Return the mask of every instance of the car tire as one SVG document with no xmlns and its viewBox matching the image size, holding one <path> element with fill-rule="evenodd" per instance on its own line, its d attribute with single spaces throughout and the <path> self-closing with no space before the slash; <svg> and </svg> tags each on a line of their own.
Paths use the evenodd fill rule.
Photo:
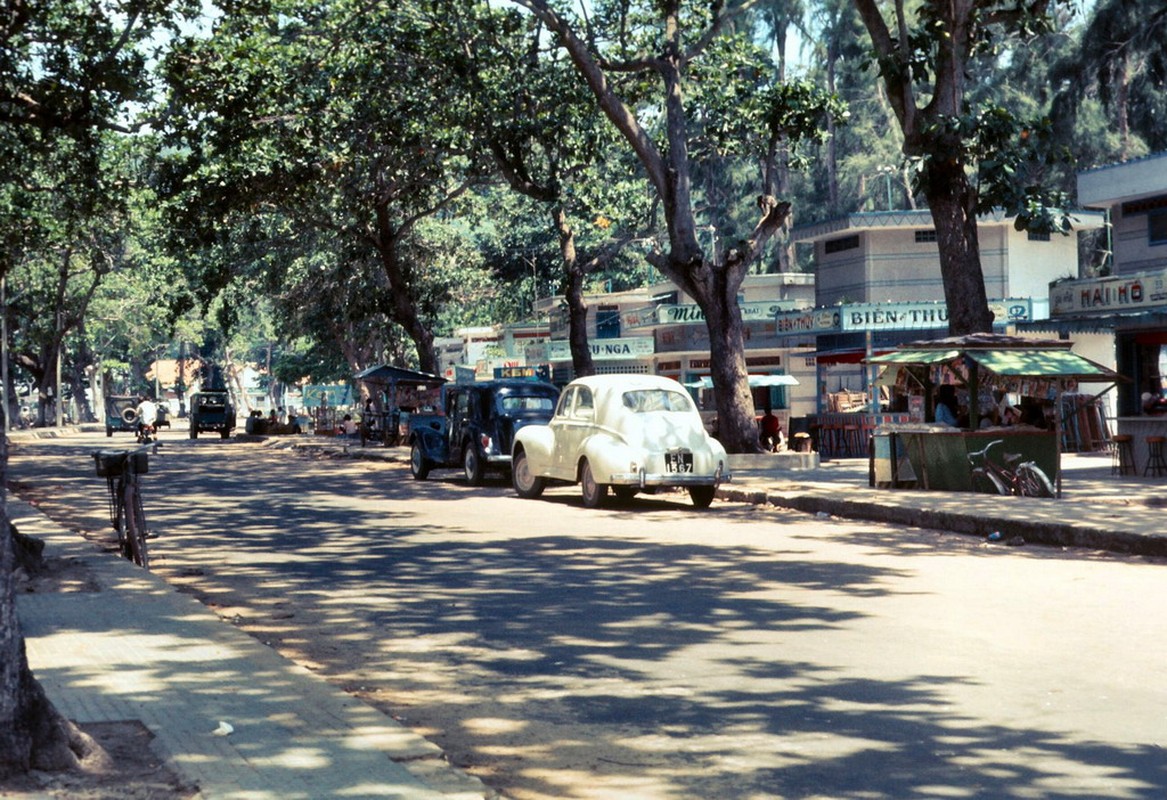
<svg viewBox="0 0 1167 800">
<path fill-rule="evenodd" d="M 220 433 L 221 439 L 228 439 L 230 434 L 230 430 L 221 430 Z"/>
<path fill-rule="evenodd" d="M 415 441 L 411 446 L 410 457 L 410 470 L 412 477 L 416 480 L 425 480 L 429 473 L 432 465 L 425 457 L 419 443 Z"/>
<path fill-rule="evenodd" d="M 484 472 L 483 462 L 476 448 L 472 442 L 467 442 L 464 448 L 463 459 L 464 474 L 468 483 L 473 486 L 480 486 L 483 484 Z"/>
<path fill-rule="evenodd" d="M 603 507 L 608 494 L 608 485 L 597 482 L 589 463 L 585 461 L 581 469 L 581 486 L 584 506 L 593 509 Z"/>
<path fill-rule="evenodd" d="M 512 467 L 512 482 L 516 492 L 521 497 L 527 499 L 537 499 L 543 492 L 546 484 L 544 478 L 532 474 L 525 451 L 519 450 L 514 456 Z"/>
<path fill-rule="evenodd" d="M 716 487 L 712 486 L 691 486 L 688 490 L 694 507 L 701 509 L 706 509 L 711 505 L 716 493 Z"/>
</svg>

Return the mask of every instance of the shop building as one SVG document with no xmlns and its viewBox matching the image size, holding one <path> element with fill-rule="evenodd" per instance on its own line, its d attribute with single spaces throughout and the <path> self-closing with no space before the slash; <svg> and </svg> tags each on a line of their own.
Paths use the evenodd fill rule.
<svg viewBox="0 0 1167 800">
<path fill-rule="evenodd" d="M 1167 414 L 1161 413 L 1167 390 L 1167 189 L 1167 152 L 1084 171 L 1078 175 L 1078 199 L 1082 205 L 1102 209 L 1109 221 L 1109 246 L 1114 264 L 1110 275 L 1055 282 L 1049 289 L 1050 324 L 1061 335 L 1077 339 L 1086 334 L 1113 334 L 1115 370 L 1129 381 L 1118 386 L 1116 420 L 1118 434 L 1132 437 L 1136 472 L 1142 472 L 1146 461 L 1148 436 L 1167 436 Z"/>
<path fill-rule="evenodd" d="M 934 223 L 927 209 L 858 213 L 819 223 L 797 227 L 791 234 L 795 242 L 813 247 L 816 272 L 815 357 L 819 369 L 820 411 L 826 411 L 825 400 L 839 393 L 867 395 L 871 377 L 859 363 L 870 354 L 886 352 L 906 342 L 947 336 L 948 319 Z M 1078 275 L 1078 236 L 1031 234 L 1014 229 L 1015 218 L 999 212 L 979 217 L 978 234 L 985 285 L 997 332 L 1011 332 L 1017 325 L 1048 317 L 1049 282 Z M 1104 215 L 1094 210 L 1075 213 L 1077 231 L 1093 230 L 1104 225 Z M 793 318 L 788 328 L 807 322 Z"/>
</svg>

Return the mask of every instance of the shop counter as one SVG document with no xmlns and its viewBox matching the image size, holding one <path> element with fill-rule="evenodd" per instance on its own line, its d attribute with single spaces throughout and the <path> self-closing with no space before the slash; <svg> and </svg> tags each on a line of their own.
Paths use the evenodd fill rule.
<svg viewBox="0 0 1167 800">
<path fill-rule="evenodd" d="M 872 484 L 881 488 L 916 488 L 951 491 L 973 491 L 969 454 L 982 450 L 993 441 L 1002 440 L 1004 452 L 1021 454 L 1025 461 L 1034 461 L 1052 480 L 1056 480 L 1058 459 L 1055 436 L 1052 431 L 1026 426 L 999 427 L 972 431 L 928 424 L 883 425 L 874 432 L 874 448 L 870 473 Z"/>
</svg>

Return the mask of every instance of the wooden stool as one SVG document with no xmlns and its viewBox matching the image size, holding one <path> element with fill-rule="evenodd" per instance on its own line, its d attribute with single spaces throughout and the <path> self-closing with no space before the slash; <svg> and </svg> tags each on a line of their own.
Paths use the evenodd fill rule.
<svg viewBox="0 0 1167 800">
<path fill-rule="evenodd" d="M 1112 455 L 1111 475 L 1135 474 L 1136 468 L 1134 463 L 1133 444 L 1133 435 L 1119 434 L 1112 437 L 1111 451 Z"/>
<path fill-rule="evenodd" d="M 1146 476 L 1150 473 L 1159 476 L 1167 475 L 1167 461 L 1164 460 L 1164 451 L 1163 453 L 1164 442 L 1167 442 L 1167 437 L 1161 436 L 1147 436 L 1146 441 L 1148 448 L 1148 457 L 1142 474 Z"/>
</svg>

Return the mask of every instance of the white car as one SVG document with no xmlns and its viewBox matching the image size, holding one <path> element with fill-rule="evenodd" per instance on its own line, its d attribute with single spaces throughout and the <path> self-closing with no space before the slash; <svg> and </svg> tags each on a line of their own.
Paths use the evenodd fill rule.
<svg viewBox="0 0 1167 800">
<path fill-rule="evenodd" d="M 525 498 L 539 498 L 548 482 L 581 483 L 584 505 L 591 508 L 602 506 L 610 486 L 618 498 L 626 499 L 643 490 L 651 491 L 664 487 L 687 487 L 695 507 L 706 508 L 712 502 L 718 484 L 730 480 L 727 454 L 721 444 L 707 434 L 696 406 L 682 384 L 660 376 L 612 374 L 580 378 L 568 384 L 561 395 L 552 419 L 546 424 L 526 425 L 515 436 L 512 447 L 512 477 L 517 494 Z"/>
</svg>

